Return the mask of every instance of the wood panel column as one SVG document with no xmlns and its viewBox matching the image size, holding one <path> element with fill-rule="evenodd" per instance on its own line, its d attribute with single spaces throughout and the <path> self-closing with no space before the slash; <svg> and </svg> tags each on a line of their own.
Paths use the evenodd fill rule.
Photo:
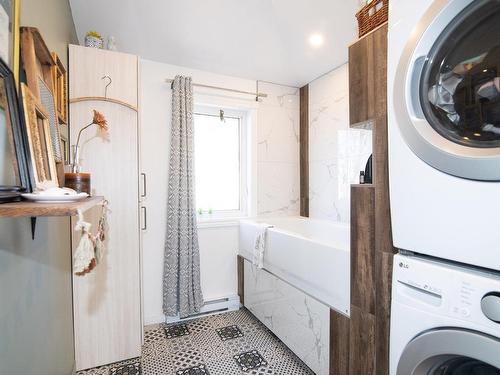
<svg viewBox="0 0 500 375">
<path fill-rule="evenodd" d="M 350 119 L 351 127 L 364 127 L 371 123 L 373 143 L 373 185 L 351 185 L 351 300 L 349 370 L 349 375 L 389 375 L 389 337 L 392 273 L 392 261 L 395 250 L 392 243 L 389 197 L 387 110 L 387 23 L 364 37 L 349 47 Z"/>
<path fill-rule="evenodd" d="M 309 85 L 304 85 L 300 90 L 300 113 L 299 138 L 300 168 L 300 216 L 309 217 Z"/>
</svg>

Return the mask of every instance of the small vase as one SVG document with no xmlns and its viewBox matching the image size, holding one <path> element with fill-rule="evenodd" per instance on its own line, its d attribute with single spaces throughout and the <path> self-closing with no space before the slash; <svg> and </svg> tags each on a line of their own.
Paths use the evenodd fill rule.
<svg viewBox="0 0 500 375">
<path fill-rule="evenodd" d="M 88 34 L 85 38 L 85 46 L 94 48 L 101 49 L 103 48 L 103 40 L 102 38 L 98 38 L 93 36 L 88 36 Z"/>
<path fill-rule="evenodd" d="M 111 51 L 117 51 L 117 48 L 115 38 L 114 36 L 109 36 L 108 39 L 107 45 L 107 49 Z"/>
<path fill-rule="evenodd" d="M 84 192 L 90 195 L 91 189 L 91 177 L 90 173 L 81 172 L 80 159 L 80 147 L 73 144 L 72 149 L 72 157 L 71 172 L 65 174 L 65 187 L 71 188 L 79 193 Z"/>
<path fill-rule="evenodd" d="M 91 195 L 91 173 L 78 172 L 78 173 L 69 172 L 65 174 L 65 186 L 74 190 L 78 193 L 86 193 Z"/>
<path fill-rule="evenodd" d="M 72 151 L 71 170 L 74 173 L 78 173 L 81 171 L 80 160 L 80 147 L 75 145 L 71 146 Z"/>
</svg>

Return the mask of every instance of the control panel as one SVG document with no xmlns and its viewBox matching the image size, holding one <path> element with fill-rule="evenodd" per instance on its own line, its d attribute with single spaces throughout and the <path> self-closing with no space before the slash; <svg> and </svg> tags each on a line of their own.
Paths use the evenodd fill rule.
<svg viewBox="0 0 500 375">
<path fill-rule="evenodd" d="M 436 261 L 425 257 L 398 255 L 394 259 L 394 271 L 395 289 L 392 297 L 399 302 L 422 310 L 452 317 L 456 319 L 471 321 L 479 324 L 500 325 L 500 273 L 490 272 L 466 266 L 461 266 L 443 261 Z"/>
</svg>

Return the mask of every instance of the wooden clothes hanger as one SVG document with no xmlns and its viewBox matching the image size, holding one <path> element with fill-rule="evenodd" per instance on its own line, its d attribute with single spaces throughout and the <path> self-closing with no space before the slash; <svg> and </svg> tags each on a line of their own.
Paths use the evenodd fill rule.
<svg viewBox="0 0 500 375">
<path fill-rule="evenodd" d="M 112 80 L 110 76 L 106 75 L 101 78 L 102 79 L 107 79 L 110 81 L 106 84 L 105 88 L 105 92 L 104 96 L 93 96 L 79 97 L 70 99 L 70 103 L 75 103 L 87 101 L 102 101 L 114 103 L 128 108 L 136 112 L 138 112 L 138 111 L 137 107 L 123 101 L 117 99 L 109 98 L 107 96 L 107 92 L 108 86 L 110 86 L 112 82 Z"/>
</svg>

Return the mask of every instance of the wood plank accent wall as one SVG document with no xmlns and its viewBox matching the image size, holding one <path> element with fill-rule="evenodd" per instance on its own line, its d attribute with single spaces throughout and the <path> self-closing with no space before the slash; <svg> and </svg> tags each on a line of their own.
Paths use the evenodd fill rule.
<svg viewBox="0 0 500 375">
<path fill-rule="evenodd" d="M 388 179 L 387 96 L 387 24 L 380 28 L 349 47 L 350 115 L 351 125 L 368 122 L 373 123 L 373 185 L 352 185 L 351 190 L 351 306 L 350 329 L 349 374 L 354 375 L 389 375 L 389 348 L 390 300 L 391 294 L 393 249 L 390 216 Z"/>
<path fill-rule="evenodd" d="M 330 355 L 329 359 L 330 363 L 330 375 L 345 375 L 350 374 L 349 368 L 350 350 L 350 319 L 347 317 L 331 309 L 330 312 Z"/>
<path fill-rule="evenodd" d="M 300 90 L 300 127 L 299 134 L 300 170 L 300 216 L 309 217 L 309 132 L 309 85 L 304 85 Z"/>
</svg>

